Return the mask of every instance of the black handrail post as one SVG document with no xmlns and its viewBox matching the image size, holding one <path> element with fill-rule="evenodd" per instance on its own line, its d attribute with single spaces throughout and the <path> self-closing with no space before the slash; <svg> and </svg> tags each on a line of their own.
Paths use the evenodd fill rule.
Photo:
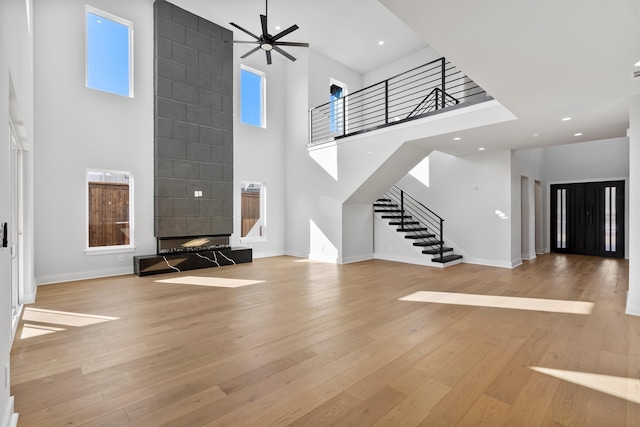
<svg viewBox="0 0 640 427">
<path fill-rule="evenodd" d="M 385 80 L 385 124 L 389 123 L 389 79 Z"/>
<path fill-rule="evenodd" d="M 446 81 L 446 72 L 445 57 L 441 57 L 441 81 L 442 99 L 442 103 L 441 108 L 445 108 L 445 102 L 444 98 Z"/>
<path fill-rule="evenodd" d="M 440 257 L 442 260 L 443 256 L 443 247 L 444 243 L 443 230 L 443 225 L 444 221 L 441 217 L 440 219 Z"/>
<path fill-rule="evenodd" d="M 308 117 L 309 125 L 309 142 L 312 143 L 314 142 L 313 137 L 313 118 L 314 110 L 310 108 Z"/>
<path fill-rule="evenodd" d="M 343 97 L 342 98 L 342 115 L 343 133 L 342 131 L 343 136 L 346 135 L 346 99 L 348 95 Z"/>
<path fill-rule="evenodd" d="M 402 189 L 400 194 L 401 198 L 401 205 L 400 209 L 401 223 L 401 230 L 405 231 L 403 230 L 405 229 L 404 222 L 404 192 Z"/>
</svg>

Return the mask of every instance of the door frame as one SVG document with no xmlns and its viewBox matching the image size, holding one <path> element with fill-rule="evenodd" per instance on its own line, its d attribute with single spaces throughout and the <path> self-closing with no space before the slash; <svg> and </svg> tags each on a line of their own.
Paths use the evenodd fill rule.
<svg viewBox="0 0 640 427">
<path fill-rule="evenodd" d="M 545 209 L 545 250 L 547 253 L 551 253 L 552 244 L 551 235 L 552 223 L 551 200 L 551 186 L 558 184 L 598 183 L 616 181 L 624 181 L 624 195 L 625 199 L 624 216 L 624 258 L 628 260 L 629 248 L 629 177 L 623 177 L 596 178 L 588 179 L 579 179 L 550 181 L 546 182 Z"/>
<path fill-rule="evenodd" d="M 23 310 L 25 295 L 24 232 L 25 217 L 24 204 L 25 189 L 24 174 L 24 149 L 17 131 L 14 126 L 13 122 L 9 119 L 8 126 L 9 138 L 11 186 L 10 192 L 11 196 L 10 204 L 11 214 L 11 223 L 9 227 L 11 259 L 11 291 L 12 325 L 11 339 L 13 340 Z"/>
</svg>

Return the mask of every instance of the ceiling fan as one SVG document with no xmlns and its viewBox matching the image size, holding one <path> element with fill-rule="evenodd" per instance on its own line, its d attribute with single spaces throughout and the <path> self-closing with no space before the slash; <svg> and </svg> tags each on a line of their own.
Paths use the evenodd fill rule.
<svg viewBox="0 0 640 427">
<path fill-rule="evenodd" d="M 260 37 L 232 22 L 229 24 L 246 33 L 256 39 L 255 41 L 240 41 L 234 40 L 233 43 L 242 43 L 257 44 L 259 45 L 242 56 L 243 59 L 255 52 L 262 49 L 266 54 L 267 64 L 272 64 L 272 58 L 271 51 L 274 50 L 292 61 L 297 59 L 279 47 L 282 46 L 309 47 L 309 43 L 290 42 L 280 41 L 281 38 L 298 29 L 298 25 L 293 25 L 286 29 L 275 35 L 268 34 L 267 18 L 268 10 L 267 11 L 268 0 L 265 0 L 265 15 L 260 14 L 262 33 Z"/>
</svg>

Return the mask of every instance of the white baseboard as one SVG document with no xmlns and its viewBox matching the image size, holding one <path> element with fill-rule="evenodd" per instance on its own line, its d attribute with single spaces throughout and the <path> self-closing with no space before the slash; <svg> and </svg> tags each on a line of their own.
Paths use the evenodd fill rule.
<svg viewBox="0 0 640 427">
<path fill-rule="evenodd" d="M 419 265 L 438 268 L 443 268 L 445 264 L 431 262 L 431 260 L 424 256 L 423 259 L 419 258 L 400 256 L 391 254 L 387 254 L 375 253 L 375 259 L 378 259 L 395 262 L 400 262 L 410 264 Z"/>
<path fill-rule="evenodd" d="M 360 256 L 347 257 L 342 259 L 342 264 L 347 264 L 352 263 L 369 260 L 375 258 L 373 253 L 369 253 L 371 254 L 358 255 Z"/>
<path fill-rule="evenodd" d="M 2 422 L 0 425 L 0 427 L 16 427 L 18 419 L 18 414 L 14 412 L 14 397 L 10 396 L 1 418 Z"/>
<path fill-rule="evenodd" d="M 284 255 L 299 258 L 308 258 L 308 254 L 296 251 L 285 250 L 285 251 Z"/>
<path fill-rule="evenodd" d="M 31 304 L 35 303 L 36 299 L 37 290 L 37 286 L 34 285 L 32 291 L 28 293 L 26 293 L 23 297 L 23 303 L 26 304 Z"/>
<path fill-rule="evenodd" d="M 464 257 L 464 263 L 471 264 L 487 266 L 492 267 L 506 268 L 511 269 L 516 267 L 522 264 L 522 260 L 518 259 L 519 260 L 513 260 L 510 262 L 499 261 L 486 259 L 480 259 L 468 257 Z"/>
<path fill-rule="evenodd" d="M 534 253 L 536 252 L 532 253 L 524 254 L 526 253 L 521 254 L 521 259 L 523 260 L 530 261 L 536 258 L 536 253 Z"/>
<path fill-rule="evenodd" d="M 84 280 L 99 278 L 133 274 L 133 266 L 128 267 L 122 267 L 110 269 L 99 270 L 80 272 L 57 275 L 38 277 L 36 281 L 37 286 L 73 281 Z"/>
<path fill-rule="evenodd" d="M 309 260 L 313 260 L 318 261 L 330 263 L 337 264 L 339 263 L 337 258 L 336 257 L 328 256 L 321 254 L 315 254 L 309 253 L 307 257 Z"/>
<path fill-rule="evenodd" d="M 626 309 L 625 313 L 629 315 L 640 316 L 640 304 L 633 304 L 628 301 L 627 302 Z M 628 296 L 627 294 L 627 298 L 628 300 Z"/>
<path fill-rule="evenodd" d="M 263 252 L 256 252 L 254 248 L 252 255 L 253 259 L 256 259 L 274 257 L 288 255 L 288 254 L 283 251 Z"/>
</svg>

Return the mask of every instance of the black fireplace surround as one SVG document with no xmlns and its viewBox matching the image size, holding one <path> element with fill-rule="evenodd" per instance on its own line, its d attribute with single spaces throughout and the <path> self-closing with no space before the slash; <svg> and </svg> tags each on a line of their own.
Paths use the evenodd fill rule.
<svg viewBox="0 0 640 427">
<path fill-rule="evenodd" d="M 133 257 L 134 265 L 134 273 L 139 276 L 144 276 L 164 273 L 179 272 L 198 269 L 224 266 L 252 262 L 252 248 L 232 248 L 229 244 L 230 235 L 213 235 L 209 236 L 193 236 L 162 238 L 157 238 L 157 255 L 137 256 Z"/>
</svg>

